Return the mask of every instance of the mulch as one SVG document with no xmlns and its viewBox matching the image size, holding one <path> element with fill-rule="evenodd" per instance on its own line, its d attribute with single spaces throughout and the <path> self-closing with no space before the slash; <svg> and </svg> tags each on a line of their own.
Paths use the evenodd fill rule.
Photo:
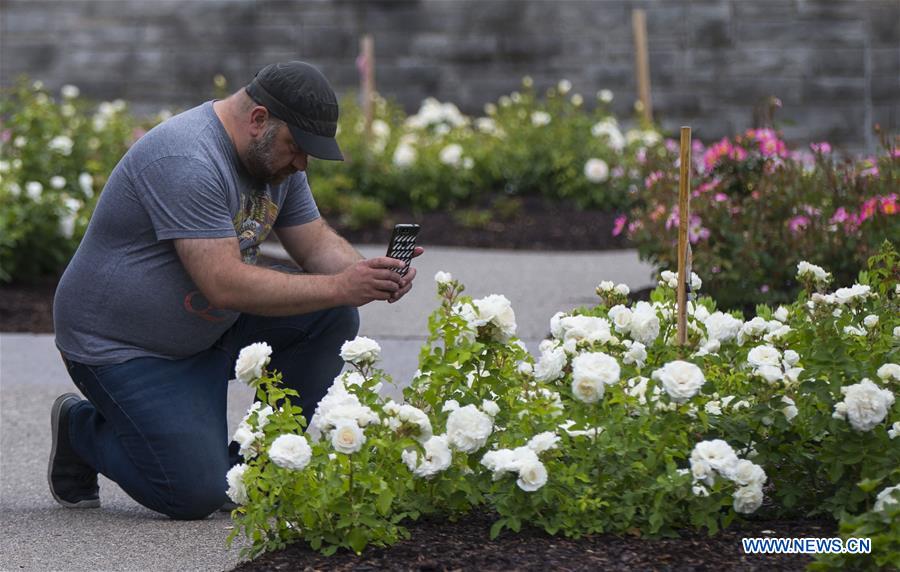
<svg viewBox="0 0 900 572">
<path fill-rule="evenodd" d="M 741 539 L 759 537 L 833 537 L 836 529 L 832 523 L 815 521 L 773 521 L 744 523 L 741 528 L 734 526 L 712 537 L 693 531 L 683 533 L 680 538 L 642 538 L 609 534 L 589 535 L 576 540 L 547 534 L 535 528 L 524 528 L 518 533 L 505 531 L 495 540 L 489 540 L 489 530 L 493 520 L 490 514 L 475 513 L 456 523 L 427 518 L 408 526 L 412 537 L 388 548 L 367 548 L 360 557 L 346 550 L 326 558 L 299 542 L 277 552 L 265 554 L 236 568 L 239 572 L 259 572 L 297 570 L 363 571 L 384 570 L 437 571 L 473 570 L 521 571 L 572 570 L 716 570 L 802 570 L 813 557 L 796 554 L 772 555 L 748 555 L 743 553 Z"/>
</svg>

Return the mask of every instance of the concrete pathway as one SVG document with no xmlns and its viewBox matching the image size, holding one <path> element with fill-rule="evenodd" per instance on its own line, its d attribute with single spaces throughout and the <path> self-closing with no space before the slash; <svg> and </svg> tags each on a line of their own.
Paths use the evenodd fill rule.
<svg viewBox="0 0 900 572">
<path fill-rule="evenodd" d="M 64 370 L 51 335 L 0 334 L 0 570 L 142 571 L 229 570 L 239 562 L 238 545 L 227 551 L 224 542 L 230 531 L 230 517 L 222 512 L 202 521 L 188 522 L 171 521 L 140 506 L 121 491 L 118 486 L 101 476 L 102 509 L 74 510 L 61 509 L 50 496 L 46 482 L 46 463 L 50 448 L 49 411 L 53 399 L 62 392 L 77 391 Z M 651 267 L 638 261 L 635 251 L 559 253 L 457 249 L 433 247 L 415 262 L 419 274 L 412 291 L 398 304 L 373 303 L 361 308 L 361 333 L 378 341 L 384 349 L 382 367 L 400 384 L 407 384 L 417 366 L 418 350 L 426 336 L 427 316 L 438 305 L 433 275 L 439 270 L 450 272 L 467 286 L 466 293 L 476 298 L 496 293 L 508 296 L 516 313 L 520 336 L 532 351 L 549 330 L 549 319 L 555 312 L 594 302 L 594 288 L 602 279 L 625 283 L 635 290 L 651 284 Z M 251 390 L 232 382 L 229 394 L 229 420 L 232 431 L 252 400 Z M 361 248 L 367 257 L 383 255 L 384 246 Z"/>
</svg>

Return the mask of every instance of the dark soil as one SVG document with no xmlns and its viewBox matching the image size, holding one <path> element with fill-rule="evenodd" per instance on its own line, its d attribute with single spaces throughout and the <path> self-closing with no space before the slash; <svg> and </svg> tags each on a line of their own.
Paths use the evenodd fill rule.
<svg viewBox="0 0 900 572">
<path fill-rule="evenodd" d="M 743 553 L 741 538 L 764 537 L 834 537 L 834 524 L 814 521 L 771 521 L 745 524 L 741 529 L 734 527 L 711 537 L 692 531 L 672 539 L 646 539 L 608 534 L 587 536 L 577 540 L 551 536 L 537 529 L 524 529 L 518 533 L 505 531 L 495 540 L 488 539 L 492 520 L 488 514 L 472 515 L 456 524 L 427 518 L 410 526 L 411 538 L 388 548 L 367 548 L 360 557 L 345 550 L 327 558 L 299 543 L 278 552 L 270 553 L 237 567 L 236 571 L 249 572 L 299 570 L 361 571 L 384 570 L 445 571 L 458 570 L 531 570 L 535 571 L 558 570 L 802 570 L 813 558 L 803 555 L 747 555 Z"/>
<path fill-rule="evenodd" d="M 581 211 L 573 207 L 535 197 L 525 197 L 519 202 L 520 210 L 510 209 L 502 212 L 495 207 L 490 211 L 489 221 L 478 221 L 476 216 L 466 216 L 470 211 L 461 210 L 421 213 L 393 209 L 380 227 L 353 229 L 330 217 L 329 222 L 347 239 L 356 244 L 372 244 L 387 243 L 391 229 L 395 223 L 415 223 L 421 226 L 418 242 L 423 245 L 536 250 L 604 250 L 628 248 L 630 244 L 620 235 L 614 238 L 612 231 L 617 212 Z"/>
</svg>

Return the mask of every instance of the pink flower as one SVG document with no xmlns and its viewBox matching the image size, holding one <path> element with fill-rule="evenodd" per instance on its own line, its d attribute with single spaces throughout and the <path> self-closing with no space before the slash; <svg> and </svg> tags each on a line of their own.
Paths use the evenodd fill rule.
<svg viewBox="0 0 900 572">
<path fill-rule="evenodd" d="M 898 213 L 897 196 L 896 192 L 889 195 L 880 197 L 880 201 L 881 213 L 886 214 L 892 215 Z"/>
<path fill-rule="evenodd" d="M 810 146 L 811 150 L 815 153 L 824 155 L 832 153 L 832 146 L 827 142 L 822 142 L 820 143 L 811 143 Z"/>
<path fill-rule="evenodd" d="M 794 217 L 788 221 L 788 226 L 791 231 L 796 234 L 800 230 L 804 229 L 809 225 L 810 219 L 803 215 L 799 215 Z"/>
<path fill-rule="evenodd" d="M 627 217 L 624 215 L 620 215 L 615 219 L 614 226 L 612 232 L 612 236 L 617 236 L 621 234 L 627 222 Z"/>
<path fill-rule="evenodd" d="M 697 191 L 700 193 L 704 193 L 711 190 L 715 189 L 722 181 L 716 177 L 715 179 L 705 182 L 698 187 Z"/>
<path fill-rule="evenodd" d="M 710 235 L 710 231 L 708 228 L 702 227 L 702 221 L 700 217 L 696 215 L 691 215 L 689 219 L 688 236 L 689 241 L 693 244 L 696 244 L 700 240 L 704 240 L 708 239 Z"/>
<path fill-rule="evenodd" d="M 668 151 L 672 153 L 677 152 L 680 148 L 680 143 L 668 137 L 665 141 L 665 146 Z"/>
<path fill-rule="evenodd" d="M 645 180 L 645 188 L 649 189 L 657 182 L 661 180 L 664 176 L 663 171 L 654 171 L 647 176 Z"/>
<path fill-rule="evenodd" d="M 766 293 L 768 292 L 770 288 L 768 285 L 764 284 L 760 287 L 760 292 L 762 293 Z"/>
<path fill-rule="evenodd" d="M 10 129 L 5 129 L 1 131 L 0 132 L 0 142 L 6 143 L 10 141 L 12 134 L 12 130 Z"/>
<path fill-rule="evenodd" d="M 619 178 L 623 177 L 625 173 L 625 169 L 620 166 L 618 166 L 613 169 L 611 173 L 613 178 Z"/>
<path fill-rule="evenodd" d="M 652 222 L 656 222 L 661 216 L 665 214 L 666 210 L 665 206 L 660 204 L 656 206 L 649 216 Z"/>
<path fill-rule="evenodd" d="M 728 196 L 726 194 L 719 192 L 714 195 L 714 200 L 717 202 L 723 202 L 728 200 Z"/>
<path fill-rule="evenodd" d="M 642 164 L 646 163 L 646 149 L 642 147 L 638 149 L 635 156 L 638 163 Z"/>
<path fill-rule="evenodd" d="M 850 217 L 849 215 L 844 207 L 839 207 L 832 216 L 829 222 L 833 224 L 838 223 L 842 223 L 848 220 Z"/>
</svg>

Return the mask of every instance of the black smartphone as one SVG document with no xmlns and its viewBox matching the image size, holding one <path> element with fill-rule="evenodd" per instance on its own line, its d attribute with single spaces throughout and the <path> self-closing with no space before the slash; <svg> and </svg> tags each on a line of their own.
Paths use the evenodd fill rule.
<svg viewBox="0 0 900 572">
<path fill-rule="evenodd" d="M 396 224 L 392 232 L 386 256 L 404 261 L 405 265 L 401 268 L 393 270 L 404 276 L 408 271 L 416 243 L 416 239 L 420 228 L 418 224 Z"/>
</svg>

